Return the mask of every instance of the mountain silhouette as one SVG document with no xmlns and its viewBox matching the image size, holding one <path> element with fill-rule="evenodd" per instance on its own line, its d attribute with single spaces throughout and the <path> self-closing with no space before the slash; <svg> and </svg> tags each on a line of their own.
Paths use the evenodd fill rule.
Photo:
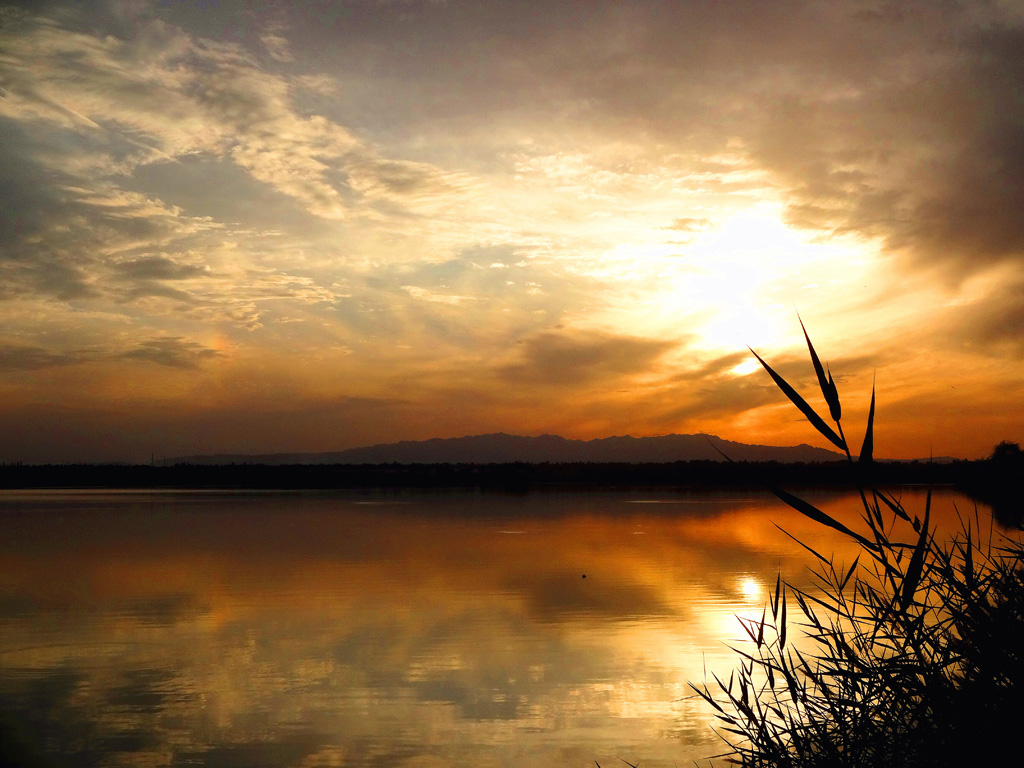
<svg viewBox="0 0 1024 768">
<path fill-rule="evenodd" d="M 705 434 L 687 435 L 675 434 L 651 437 L 616 436 L 585 441 L 553 435 L 527 436 L 495 433 L 455 438 L 437 438 L 421 441 L 405 441 L 354 448 L 335 452 L 301 453 L 193 455 L 169 459 L 166 463 L 215 465 L 228 464 L 369 464 L 400 463 L 405 464 L 464 463 L 487 464 L 520 462 L 529 463 L 571 463 L 575 462 L 626 463 L 656 463 L 703 460 L 724 461 L 723 454 L 734 461 L 772 461 L 788 463 L 837 461 L 844 457 L 839 453 L 805 444 L 783 447 L 744 444 Z"/>
</svg>

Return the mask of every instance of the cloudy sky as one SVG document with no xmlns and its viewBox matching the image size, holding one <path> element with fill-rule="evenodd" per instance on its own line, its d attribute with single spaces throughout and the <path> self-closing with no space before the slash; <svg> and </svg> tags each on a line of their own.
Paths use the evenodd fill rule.
<svg viewBox="0 0 1024 768">
<path fill-rule="evenodd" d="M 322 451 L 373 443 L 500 431 L 578 437 L 707 432 L 743 442 L 824 444 L 751 362 L 750 344 L 819 404 L 796 313 L 800 312 L 846 403 L 847 431 L 859 441 L 873 378 L 877 376 L 879 456 L 985 456 L 999 439 L 1024 440 L 1024 5 L 1018 2 L 731 1 L 569 2 L 350 0 L 307 2 L 125 2 L 0 4 L 0 458 L 6 461 L 120 460 L 214 452 Z"/>
</svg>

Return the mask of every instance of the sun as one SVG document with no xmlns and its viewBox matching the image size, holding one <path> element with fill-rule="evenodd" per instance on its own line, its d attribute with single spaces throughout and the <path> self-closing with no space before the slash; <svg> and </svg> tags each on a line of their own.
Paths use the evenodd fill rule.
<svg viewBox="0 0 1024 768">
<path fill-rule="evenodd" d="M 756 206 L 730 215 L 698 236 L 686 249 L 685 267 L 660 299 L 667 311 L 677 314 L 681 311 L 697 321 L 692 331 L 701 346 L 711 351 L 743 349 L 748 346 L 765 348 L 787 344 L 791 339 L 794 306 L 810 306 L 817 298 L 816 289 L 856 258 L 848 245 L 824 239 L 817 233 L 796 230 L 784 224 L 781 206 Z"/>
</svg>

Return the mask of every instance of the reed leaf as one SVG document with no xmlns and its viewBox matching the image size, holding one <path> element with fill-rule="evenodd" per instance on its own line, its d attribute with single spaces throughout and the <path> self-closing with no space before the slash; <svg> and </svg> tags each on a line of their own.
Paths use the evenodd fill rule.
<svg viewBox="0 0 1024 768">
<path fill-rule="evenodd" d="M 913 598 L 921 579 L 925 553 L 930 531 L 929 526 L 931 494 L 931 489 L 929 488 L 924 520 L 920 528 L 919 538 L 905 575 L 900 596 L 900 610 L 906 612 L 909 605 Z"/>
<path fill-rule="evenodd" d="M 858 461 L 861 466 L 866 466 L 872 462 L 873 458 L 873 424 L 874 420 L 876 399 L 875 394 L 875 384 L 873 381 L 872 391 L 865 435 Z"/>
<path fill-rule="evenodd" d="M 790 538 L 796 543 L 812 554 L 821 561 L 825 563 L 829 562 L 828 558 L 818 552 L 804 542 L 801 541 L 777 525 L 775 526 L 778 530 Z"/>
<path fill-rule="evenodd" d="M 967 534 L 965 538 L 965 542 L 963 560 L 963 567 L 964 581 L 968 591 L 973 592 L 975 584 L 975 577 L 973 563 L 973 545 L 972 541 L 971 530 L 968 523 Z"/>
<path fill-rule="evenodd" d="M 748 347 L 750 351 L 757 359 L 769 374 L 783 393 L 793 402 L 815 428 L 832 443 L 842 450 L 846 450 L 846 444 L 842 439 L 785 380 L 768 365 L 753 349 Z"/>
<path fill-rule="evenodd" d="M 875 491 L 875 498 L 881 499 L 894 515 L 907 522 L 910 522 L 910 518 L 899 502 L 892 498 L 882 491 Z"/>
<path fill-rule="evenodd" d="M 862 545 L 868 548 L 873 548 L 874 544 L 861 535 L 857 533 L 840 522 L 806 501 L 784 490 L 774 486 L 769 486 L 769 490 L 788 505 L 815 521 L 832 528 L 852 538 Z M 820 559 L 828 560 L 818 555 Z"/>
<path fill-rule="evenodd" d="M 830 371 L 826 365 L 828 377 L 829 393 L 826 397 L 826 401 L 829 405 L 830 409 L 830 414 L 834 420 L 838 423 L 841 419 L 842 412 L 841 407 L 841 402 L 838 395 L 837 388 Z"/>
<path fill-rule="evenodd" d="M 841 406 L 836 388 L 830 372 L 827 377 L 801 318 L 798 312 L 798 317 L 808 348 L 812 362 L 822 394 L 829 408 L 832 419 L 837 422 L 841 419 Z"/>
<path fill-rule="evenodd" d="M 858 555 L 839 585 L 839 592 L 842 593 L 855 571 L 859 563 L 860 555 Z"/>
<path fill-rule="evenodd" d="M 784 592 L 782 598 L 781 617 L 779 637 L 780 641 L 780 651 L 785 649 L 787 634 L 787 610 L 785 593 Z"/>
</svg>

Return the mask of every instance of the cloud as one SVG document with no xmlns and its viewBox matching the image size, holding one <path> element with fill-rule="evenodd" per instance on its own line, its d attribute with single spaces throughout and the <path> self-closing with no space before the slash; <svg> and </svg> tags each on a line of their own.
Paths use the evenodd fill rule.
<svg viewBox="0 0 1024 768">
<path fill-rule="evenodd" d="M 112 266 L 112 271 L 122 280 L 181 280 L 204 276 L 209 274 L 209 267 L 205 265 L 184 264 L 164 256 L 145 256 L 140 258 L 118 263 Z"/>
<path fill-rule="evenodd" d="M 4 193 L 5 209 L 0 221 L 0 290 L 9 295 L 44 295 L 66 300 L 94 298 L 105 293 L 99 281 L 105 263 L 118 257 L 130 260 L 135 249 L 160 249 L 176 242 L 185 242 L 221 228 L 207 217 L 186 216 L 181 209 L 143 194 L 122 189 L 106 180 L 87 178 L 96 169 L 64 169 L 48 156 L 53 138 L 41 139 L 30 134 L 25 127 L 2 119 L 6 139 L 0 150 L 0 166 L 9 172 L 0 175 L 0 192 Z"/>
<path fill-rule="evenodd" d="M 294 61 L 294 55 L 292 54 L 288 40 L 284 36 L 271 32 L 269 32 L 261 37 L 262 42 L 266 48 L 269 55 L 278 62 L 287 63 Z"/>
<path fill-rule="evenodd" d="M 430 302 L 452 305 L 457 305 L 467 302 L 477 301 L 474 297 L 433 292 L 426 289 L 415 286 L 402 286 L 402 288 L 415 298 Z"/>
<path fill-rule="evenodd" d="M 450 183 L 442 173 L 428 164 L 405 161 L 388 160 L 372 157 L 347 167 L 349 182 L 354 189 L 364 194 L 390 198 L 421 197 L 450 187 Z"/>
<path fill-rule="evenodd" d="M 95 351 L 56 352 L 38 347 L 0 345 L 0 370 L 7 371 L 29 371 L 76 364 L 97 357 Z"/>
<path fill-rule="evenodd" d="M 437 187 L 438 171 L 427 164 L 383 159 L 342 126 L 318 114 L 304 115 L 294 107 L 289 79 L 266 71 L 240 46 L 196 38 L 158 19 L 150 20 L 131 41 L 67 30 L 44 18 L 8 10 L 7 32 L 2 39 L 11 54 L 0 62 L 7 88 L 0 115 L 49 130 L 59 129 L 79 135 L 81 140 L 128 144 L 135 152 L 127 166 L 197 154 L 230 160 L 256 178 L 302 203 L 311 213 L 329 220 L 345 217 L 351 192 L 400 197 Z M 274 48 L 280 58 L 282 38 L 270 35 Z M 347 182 L 334 181 L 339 170 Z"/>
<path fill-rule="evenodd" d="M 89 347 L 56 349 L 39 346 L 12 344 L 0 344 L 0 370 L 11 371 L 32 371 L 88 363 L 101 363 L 119 360 L 145 360 L 174 368 L 193 369 L 203 362 L 220 356 L 221 352 L 178 337 L 159 337 L 130 342 L 127 349 L 111 343 L 94 345 Z"/>
<path fill-rule="evenodd" d="M 711 222 L 705 218 L 699 218 L 685 217 L 676 219 L 668 228 L 677 231 L 689 233 L 704 230 Z"/>
<path fill-rule="evenodd" d="M 221 355 L 217 350 L 205 348 L 194 342 L 187 341 L 180 338 L 158 338 L 144 341 L 119 356 L 124 359 L 143 360 L 174 368 L 193 369 L 203 362 Z"/>
<path fill-rule="evenodd" d="M 479 395 L 474 418 L 499 428 L 496 401 L 511 400 L 536 429 L 620 430 L 758 409 L 771 389 L 733 374 L 732 336 L 814 290 L 803 310 L 821 309 L 825 328 L 845 326 L 889 354 L 895 328 L 916 367 L 944 343 L 957 345 L 958 359 L 1019 360 L 1024 151 L 1022 15 L 1009 3 L 943 4 L 737 0 L 731 3 L 506 3 L 483 0 L 472 15 L 453 5 L 378 3 L 264 9 L 228 3 L 200 11 L 188 4 L 40 4 L 0 10 L 0 132 L 0 295 L 5 301 L 5 359 L 14 370 L 54 369 L 51 378 L 87 372 L 67 367 L 86 359 L 159 382 L 179 370 L 224 369 L 187 340 L 222 335 L 253 364 L 269 355 L 292 356 L 283 378 L 318 375 L 295 361 L 329 359 L 338 391 L 378 395 L 415 377 L 418 401 L 438 410 Z M 752 206 L 774 221 L 778 211 L 822 246 L 811 259 L 727 226 Z M 657 340 L 704 333 L 699 359 Z M 427 429 L 427 406 L 395 429 Z M 715 250 L 724 232 L 736 259 Z"/>
<path fill-rule="evenodd" d="M 364 10 L 350 30 L 328 25 L 321 34 L 340 35 L 354 51 L 340 60 L 355 71 L 356 52 L 372 46 L 379 56 L 374 72 L 394 86 L 387 98 L 416 108 L 395 131 L 430 132 L 431 126 L 512 125 L 537 145 L 562 146 L 545 158 L 516 157 L 516 172 L 546 176 L 552 184 L 570 185 L 589 195 L 608 184 L 579 147 L 618 146 L 639 136 L 653 156 L 739 157 L 741 165 L 718 165 L 717 171 L 761 171 L 759 183 L 748 178 L 740 190 L 765 185 L 786 201 L 791 223 L 879 240 L 915 268 L 937 267 L 959 276 L 1020 256 L 1024 234 L 1021 222 L 1024 114 L 1020 90 L 1024 77 L 1024 25 L 1011 4 L 824 3 L 789 0 L 771 5 L 745 0 L 725 5 L 653 1 L 624 7 L 596 2 L 570 19 L 563 4 L 530 4 L 513 9 L 487 2 L 487 13 L 468 19 L 443 10 L 416 28 L 421 44 L 388 13 Z M 452 50 L 445 41 L 471 37 L 478 47 Z M 390 35 L 397 42 L 393 48 L 382 44 Z M 416 54 L 399 53 L 406 42 Z"/>
<path fill-rule="evenodd" d="M 942 328 L 947 339 L 953 340 L 960 348 L 997 358 L 1009 356 L 1018 360 L 1024 357 L 1024 276 L 1012 275 L 998 282 L 996 286 L 988 289 L 980 297 L 953 305 L 942 321 Z"/>
<path fill-rule="evenodd" d="M 790 18 L 768 16 L 756 41 L 739 30 L 726 39 L 729 49 L 750 44 L 751 52 L 712 75 L 705 84 L 730 71 L 751 76 L 750 82 L 733 89 L 735 110 L 731 116 L 712 106 L 754 162 L 768 169 L 787 196 L 790 220 L 798 225 L 880 238 L 890 250 L 900 253 L 915 267 L 939 266 L 950 276 L 964 277 L 997 262 L 1016 259 L 1024 248 L 1024 224 L 1017 214 L 1024 202 L 1024 141 L 1024 109 L 1019 93 L 1024 71 L 1024 27 L 992 5 L 979 14 L 967 6 L 931 6 L 925 11 L 914 3 L 890 3 L 884 13 L 858 14 L 847 4 L 836 4 L 826 13 L 803 2 Z M 772 62 L 772 68 L 754 71 L 749 57 L 759 55 Z"/>
<path fill-rule="evenodd" d="M 647 372 L 664 353 L 676 346 L 676 342 L 645 339 L 597 332 L 565 333 L 545 332 L 523 340 L 522 361 L 499 368 L 499 375 L 506 380 L 523 385 L 568 386 L 589 385 L 625 376 Z"/>
<path fill-rule="evenodd" d="M 748 373 L 740 373 L 735 370 L 739 364 L 752 359 L 748 352 L 724 355 L 688 368 L 664 380 L 648 404 L 651 421 L 668 425 L 677 424 L 681 421 L 698 424 L 703 420 L 719 419 L 738 416 L 748 411 L 766 406 L 786 405 L 786 401 L 769 377 L 760 367 Z M 770 359 L 771 366 L 821 413 L 827 414 L 813 370 L 805 357 Z M 824 360 L 835 376 L 842 396 L 846 382 L 872 372 L 885 360 L 881 355 L 856 355 Z M 791 420 L 798 421 L 803 418 L 794 407 Z M 732 439 L 744 440 L 737 436 Z"/>
<path fill-rule="evenodd" d="M 428 163 L 391 159 L 335 121 L 300 108 L 301 94 L 314 85 L 322 92 L 326 74 L 287 75 L 270 71 L 242 45 L 193 35 L 143 9 L 112 26 L 113 34 L 92 33 L 114 22 L 80 9 L 45 15 L 6 8 L 0 40 L 8 54 L 0 59 L 5 88 L 0 117 L 5 139 L 0 155 L 0 189 L 6 202 L 0 220 L 0 295 L 67 301 L 116 302 L 128 312 L 166 318 L 170 306 L 201 322 L 223 321 L 255 330 L 275 300 L 307 304 L 335 299 L 322 282 L 337 279 L 337 254 L 350 235 L 309 223 L 310 218 L 333 224 L 358 209 L 361 222 L 386 234 L 389 221 L 437 215 L 466 194 L 472 182 L 463 174 L 445 172 Z M 245 174 L 213 174 L 223 183 L 211 193 L 228 203 L 205 201 L 194 187 L 221 165 L 241 169 Z M 281 257 L 305 262 L 311 246 L 319 249 L 320 270 L 282 268 Z M 281 199 L 251 191 L 262 185 Z M 168 165 L 182 165 L 181 173 L 159 170 Z M 238 213 L 246 220 L 240 227 L 229 218 Z M 180 204 L 164 202 L 162 194 L 172 194 Z M 362 247 L 375 237 L 352 238 Z M 138 184 L 150 184 L 151 191 L 137 191 Z M 268 221 L 280 229 L 265 232 Z M 266 252 L 275 249 L 276 263 Z"/>
</svg>

